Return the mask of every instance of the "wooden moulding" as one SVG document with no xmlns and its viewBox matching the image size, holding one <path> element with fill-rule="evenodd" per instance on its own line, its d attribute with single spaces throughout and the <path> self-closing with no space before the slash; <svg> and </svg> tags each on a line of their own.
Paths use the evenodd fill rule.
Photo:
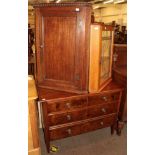
<svg viewBox="0 0 155 155">
<path fill-rule="evenodd" d="M 91 3 L 85 2 L 70 2 L 56 3 L 52 2 L 48 3 L 41 3 L 35 2 L 37 3 L 33 3 L 33 7 L 44 7 L 55 6 L 53 7 L 58 6 L 58 7 L 67 6 L 86 6 L 91 7 L 92 6 Z"/>
</svg>

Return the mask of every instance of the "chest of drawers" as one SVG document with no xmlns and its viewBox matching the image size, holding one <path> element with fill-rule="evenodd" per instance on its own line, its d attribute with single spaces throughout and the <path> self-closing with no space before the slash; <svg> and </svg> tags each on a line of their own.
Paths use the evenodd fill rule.
<svg viewBox="0 0 155 155">
<path fill-rule="evenodd" d="M 120 104 L 120 101 L 122 93 L 122 88 L 112 81 L 111 83 L 104 88 L 101 92 L 97 93 L 78 94 L 68 93 L 57 91 L 53 91 L 49 89 L 39 89 L 39 94 L 41 102 L 42 100 L 43 116 L 44 130 L 46 146 L 48 151 L 50 146 L 50 141 L 53 140 L 69 137 L 99 129 L 107 127 L 111 127 L 111 132 L 113 135 L 115 128 L 117 131 L 118 112 Z"/>
</svg>

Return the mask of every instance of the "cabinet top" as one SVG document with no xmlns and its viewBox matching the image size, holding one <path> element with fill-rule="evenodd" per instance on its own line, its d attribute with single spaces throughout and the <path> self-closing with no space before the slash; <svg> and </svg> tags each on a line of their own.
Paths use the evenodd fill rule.
<svg viewBox="0 0 155 155">
<path fill-rule="evenodd" d="M 85 2 L 67 2 L 57 3 L 52 2 L 48 3 L 34 3 L 33 6 L 34 8 L 39 7 L 45 7 L 54 6 L 58 7 L 67 6 L 80 6 L 91 7 L 92 6 L 91 3 Z"/>
</svg>

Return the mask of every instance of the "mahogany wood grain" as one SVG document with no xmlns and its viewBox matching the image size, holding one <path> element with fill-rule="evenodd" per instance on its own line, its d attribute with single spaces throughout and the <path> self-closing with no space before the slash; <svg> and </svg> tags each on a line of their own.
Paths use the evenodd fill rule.
<svg viewBox="0 0 155 155">
<path fill-rule="evenodd" d="M 100 116 L 109 114 L 114 113 L 116 113 L 116 107 L 117 103 L 113 102 L 115 103 L 107 104 L 102 104 L 89 107 L 88 106 L 87 118 L 90 118 Z"/>
<path fill-rule="evenodd" d="M 111 102 L 118 101 L 119 97 L 120 92 L 119 94 L 119 92 L 115 93 L 109 93 L 99 94 L 91 96 L 88 96 L 88 105 L 101 104 L 107 104 Z"/>
<path fill-rule="evenodd" d="M 73 136 L 83 133 L 91 131 L 105 127 L 110 126 L 116 122 L 116 116 L 114 115 L 112 115 L 110 116 L 105 117 L 101 116 L 103 117 L 98 117 L 94 119 L 90 119 L 82 121 L 81 122 L 71 123 L 65 126 L 57 126 L 56 128 L 54 127 L 50 129 L 50 139 L 53 140 L 54 140 L 67 137 Z"/>
<path fill-rule="evenodd" d="M 43 100 L 43 108 L 45 127 L 44 131 L 45 133 L 45 138 L 47 142 L 46 145 L 49 152 L 49 141 L 79 134 L 100 128 L 101 126 L 102 125 L 98 125 L 95 129 L 95 127 L 88 127 L 88 120 L 95 121 L 100 118 L 106 117 L 110 117 L 112 115 L 117 115 L 120 102 L 122 88 L 123 87 L 114 82 L 111 82 L 110 84 L 105 87 L 102 91 L 102 92 L 95 93 L 91 93 L 80 95 L 76 95 L 71 93 L 67 98 L 66 94 L 62 97 L 63 92 L 60 91 L 60 99 L 58 96 L 59 93 L 57 92 L 55 97 L 53 92 L 48 92 L 48 101 L 47 99 Z M 113 133 L 116 128 L 116 123 L 117 117 L 115 117 L 115 121 L 110 121 L 107 125 L 103 125 L 103 128 L 104 127 L 109 126 L 111 126 L 111 133 Z M 45 96 L 46 92 L 44 89 L 38 89 L 42 91 L 40 93 L 44 90 Z M 51 95 L 54 99 L 49 99 Z M 106 123 L 107 119 L 107 118 L 103 119 Z M 67 115 L 70 115 L 69 121 Z M 105 111 L 101 110 L 104 108 Z M 103 98 L 106 97 L 106 100 Z M 72 134 L 70 133 L 72 130 Z"/>
<path fill-rule="evenodd" d="M 83 109 L 68 111 L 69 112 L 65 112 L 54 114 L 56 113 L 51 113 L 48 115 L 49 119 L 49 123 L 51 126 L 54 125 L 62 124 L 76 121 L 82 120 L 87 118 L 87 109 L 81 108 Z"/>
<path fill-rule="evenodd" d="M 38 88 L 39 99 L 41 100 L 44 99 L 51 102 L 55 102 L 55 100 L 60 101 L 66 100 L 66 98 L 67 96 L 67 99 L 71 99 L 75 98 L 77 99 L 83 97 L 81 98 L 85 97 L 84 98 L 88 96 L 101 95 L 105 95 L 107 93 L 114 93 L 119 92 L 123 90 L 123 86 L 119 84 L 117 84 L 117 83 L 113 81 L 111 82 L 99 92 L 94 93 L 82 94 L 70 93 L 63 91 L 59 91 L 48 89 L 42 88 Z M 60 100 L 57 100 L 58 99 Z"/>
<path fill-rule="evenodd" d="M 127 44 L 115 44 L 114 47 L 114 52 L 117 57 L 114 62 L 113 67 L 113 77 L 114 81 L 115 81 L 120 84 L 124 87 L 124 89 L 122 93 L 122 96 L 120 104 L 118 119 L 119 119 L 118 125 L 118 129 L 117 132 L 120 136 L 121 132 L 121 128 L 122 129 L 124 125 L 125 124 L 123 123 L 127 121 Z"/>
</svg>

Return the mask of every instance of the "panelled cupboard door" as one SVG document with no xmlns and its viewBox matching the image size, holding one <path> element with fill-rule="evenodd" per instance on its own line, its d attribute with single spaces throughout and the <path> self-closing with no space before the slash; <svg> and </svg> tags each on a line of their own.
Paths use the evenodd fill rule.
<svg viewBox="0 0 155 155">
<path fill-rule="evenodd" d="M 88 82 L 88 66 L 89 60 L 88 62 L 89 54 L 89 31 L 91 15 L 91 7 L 71 6 L 66 6 L 62 7 L 44 7 L 36 8 L 36 42 L 37 64 L 37 81 L 39 87 L 50 88 L 60 90 L 80 93 L 87 92 Z"/>
</svg>

